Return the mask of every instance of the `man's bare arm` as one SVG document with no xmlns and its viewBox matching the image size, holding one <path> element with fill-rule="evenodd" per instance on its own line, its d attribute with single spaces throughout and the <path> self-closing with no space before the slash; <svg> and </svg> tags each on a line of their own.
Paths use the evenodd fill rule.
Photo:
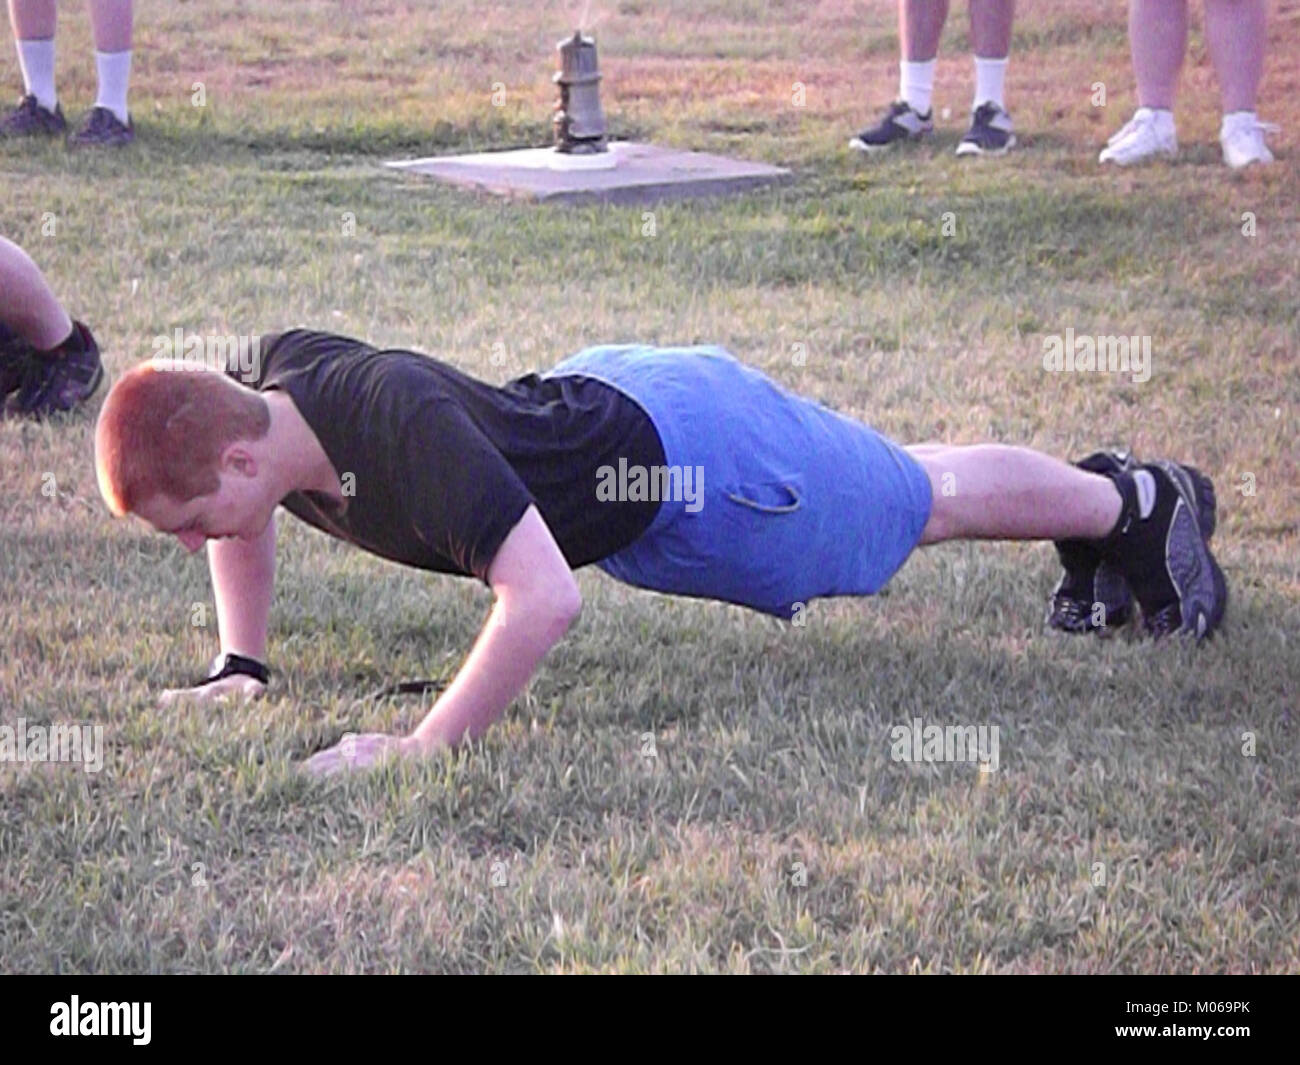
<svg viewBox="0 0 1300 1065">
<path fill-rule="evenodd" d="M 500 547 L 486 577 L 496 597 L 491 616 L 458 674 L 403 746 L 412 753 L 424 753 L 482 735 L 522 691 L 547 652 L 561 639 L 581 610 L 581 598 L 574 576 L 536 506 L 530 506 Z"/>
<path fill-rule="evenodd" d="M 264 662 L 266 658 L 268 618 L 273 592 L 275 555 L 275 517 L 255 540 L 210 540 L 207 545 L 209 567 L 216 605 L 221 651 L 243 655 Z M 180 697 L 219 698 L 232 694 L 259 695 L 266 687 L 253 677 L 237 674 L 196 688 L 164 691 L 160 701 L 165 705 Z"/>
<path fill-rule="evenodd" d="M 221 651 L 245 655 L 262 661 L 266 659 L 268 619 L 273 595 L 276 535 L 274 515 L 263 532 L 252 542 L 237 539 L 211 540 L 207 546 L 209 566 L 216 606 Z"/>
</svg>

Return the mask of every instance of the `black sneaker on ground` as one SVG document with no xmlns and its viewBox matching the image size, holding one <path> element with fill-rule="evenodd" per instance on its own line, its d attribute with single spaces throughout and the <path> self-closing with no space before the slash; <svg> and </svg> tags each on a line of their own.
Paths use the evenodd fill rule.
<svg viewBox="0 0 1300 1065">
<path fill-rule="evenodd" d="M 987 102 L 980 105 L 973 113 L 971 127 L 957 147 L 956 154 L 960 156 L 969 154 L 988 155 L 1003 155 L 1017 143 L 1010 117 L 1002 107 L 992 102 Z"/>
<path fill-rule="evenodd" d="M 0 409 L 4 406 L 9 396 L 18 390 L 28 372 L 29 361 L 35 352 L 29 343 L 0 322 Z"/>
<path fill-rule="evenodd" d="M 125 146 L 134 140 L 134 128 L 130 116 L 125 126 L 109 108 L 96 106 L 88 113 L 81 127 L 69 140 L 69 144 L 74 147 L 99 146 Z"/>
<path fill-rule="evenodd" d="M 60 347 L 49 353 L 34 353 L 28 361 L 14 405 L 15 410 L 20 414 L 37 417 L 70 410 L 92 397 L 104 379 L 104 372 L 98 347 L 90 331 L 84 324 L 74 321 L 72 332 Z"/>
<path fill-rule="evenodd" d="M 66 132 L 67 124 L 60 106 L 56 103 L 54 111 L 50 111 L 39 104 L 34 94 L 27 94 L 0 122 L 0 138 L 16 138 L 46 135 L 57 135 Z"/>
<path fill-rule="evenodd" d="M 1132 598 L 1127 585 L 1118 570 L 1101 556 L 1095 541 L 1068 539 L 1053 542 L 1064 571 L 1050 599 L 1047 626 L 1069 634 L 1104 633 L 1126 624 L 1132 616 Z M 1074 464 L 1085 471 L 1101 474 L 1117 474 L 1133 468 L 1134 460 L 1128 451 L 1099 451 Z"/>
<path fill-rule="evenodd" d="M 1223 620 L 1228 595 L 1225 577 L 1209 549 L 1208 538 L 1214 522 L 1202 524 L 1202 500 L 1215 498 L 1211 481 L 1198 471 L 1165 460 L 1144 464 L 1112 477 L 1123 499 L 1120 521 L 1114 532 L 1098 544 L 1103 557 L 1117 566 L 1142 608 L 1144 628 L 1156 639 L 1174 632 L 1192 633 L 1199 640 L 1210 636 Z"/>
<path fill-rule="evenodd" d="M 849 140 L 849 146 L 856 150 L 871 153 L 883 151 L 900 142 L 917 140 L 933 130 L 932 110 L 924 115 L 919 114 L 906 101 L 898 100 L 891 104 L 889 109 L 877 125 L 865 129 Z"/>
</svg>

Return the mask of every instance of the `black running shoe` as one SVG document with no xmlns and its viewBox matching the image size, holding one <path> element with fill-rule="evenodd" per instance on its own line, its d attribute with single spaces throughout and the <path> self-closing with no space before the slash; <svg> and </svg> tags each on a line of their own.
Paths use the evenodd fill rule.
<svg viewBox="0 0 1300 1065">
<path fill-rule="evenodd" d="M 126 124 L 122 123 L 110 109 L 96 105 L 87 115 L 80 129 L 68 140 L 71 147 L 102 146 L 112 147 L 123 146 L 131 143 L 135 137 L 133 123 L 129 116 Z"/>
<path fill-rule="evenodd" d="M 1141 606 L 1144 628 L 1156 639 L 1177 632 L 1191 633 L 1199 640 L 1209 637 L 1222 622 L 1228 597 L 1226 579 L 1210 551 L 1207 533 L 1213 532 L 1213 522 L 1202 525 L 1203 499 L 1214 500 L 1212 482 L 1197 470 L 1160 460 L 1113 476 L 1124 501 L 1118 528 L 1100 543 L 1102 556 L 1116 565 Z"/>
<path fill-rule="evenodd" d="M 992 102 L 987 102 L 980 105 L 973 113 L 971 127 L 957 147 L 956 154 L 960 156 L 971 154 L 999 156 L 1005 154 L 1017 143 L 1010 117 L 1002 107 Z"/>
<path fill-rule="evenodd" d="M 94 395 L 104 378 L 104 371 L 98 347 L 90 331 L 84 324 L 74 321 L 72 333 L 57 350 L 47 353 L 34 353 L 28 362 L 15 403 L 17 413 L 35 417 L 69 411 Z"/>
<path fill-rule="evenodd" d="M 1071 634 L 1102 633 L 1125 625 L 1132 617 L 1132 598 L 1124 578 L 1115 567 L 1101 556 L 1095 541 L 1067 539 L 1053 542 L 1065 572 L 1051 596 L 1047 621 L 1048 627 Z M 1099 451 L 1074 464 L 1085 471 L 1101 474 L 1117 474 L 1133 468 L 1134 460 L 1128 451 Z"/>
<path fill-rule="evenodd" d="M 4 406 L 9 396 L 18 390 L 28 372 L 28 364 L 35 352 L 24 338 L 15 333 L 0 322 L 0 409 Z"/>
<path fill-rule="evenodd" d="M 849 140 L 849 146 L 853 149 L 869 153 L 874 153 L 886 150 L 898 143 L 917 140 L 933 130 L 932 110 L 924 115 L 919 114 L 906 101 L 898 100 L 891 104 L 889 109 L 877 125 L 865 129 Z"/>
<path fill-rule="evenodd" d="M 15 108 L 0 121 L 0 138 L 17 138 L 47 135 L 57 135 L 66 132 L 67 124 L 60 107 L 57 102 L 52 112 L 39 104 L 34 94 L 28 94 L 21 99 Z"/>
</svg>

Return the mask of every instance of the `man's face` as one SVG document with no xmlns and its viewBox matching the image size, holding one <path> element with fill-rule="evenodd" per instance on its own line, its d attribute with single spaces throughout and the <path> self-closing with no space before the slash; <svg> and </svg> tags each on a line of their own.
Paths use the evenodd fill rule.
<svg viewBox="0 0 1300 1065">
<path fill-rule="evenodd" d="M 233 447 L 223 455 L 219 487 L 215 492 L 181 503 L 163 494 L 157 494 L 135 508 L 135 513 L 160 532 L 176 536 L 189 553 L 196 551 L 209 539 L 238 538 L 247 541 L 253 540 L 266 529 L 278 501 L 265 499 L 265 489 L 257 474 L 256 464 L 244 453 Z"/>
</svg>

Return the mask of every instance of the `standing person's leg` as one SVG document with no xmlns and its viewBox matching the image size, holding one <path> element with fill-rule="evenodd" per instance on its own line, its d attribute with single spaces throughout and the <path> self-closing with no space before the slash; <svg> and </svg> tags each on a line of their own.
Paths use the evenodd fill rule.
<svg viewBox="0 0 1300 1065">
<path fill-rule="evenodd" d="M 0 408 L 6 404 L 11 394 L 18 392 L 14 405 L 18 413 L 37 416 L 70 409 L 93 395 L 104 376 L 98 348 L 87 326 L 70 318 L 30 257 L 17 245 L 0 236 Z"/>
<path fill-rule="evenodd" d="M 941 36 L 949 11 L 949 0 L 899 0 L 899 26 L 902 62 L 928 62 L 936 59 Z"/>
<path fill-rule="evenodd" d="M 1277 128 L 1257 121 L 1256 100 L 1263 73 L 1266 38 L 1266 10 L 1264 0 L 1205 0 L 1205 29 L 1211 57 L 1219 80 L 1224 114 L 1220 138 L 1225 161 L 1236 169 L 1254 162 L 1272 163 L 1273 157 L 1264 141 L 1264 134 Z"/>
<path fill-rule="evenodd" d="M 1140 107 L 1172 113 L 1182 66 L 1187 47 L 1188 21 L 1187 0 L 1130 0 L 1128 24 L 1132 59 Z"/>
<path fill-rule="evenodd" d="M 24 85 L 23 96 L 17 107 L 0 121 L 0 136 L 13 137 L 60 133 L 66 129 L 66 123 L 58 104 L 55 82 L 55 35 L 57 18 L 55 0 L 9 0 L 9 12 Z"/>
<path fill-rule="evenodd" d="M 1008 63 L 1015 4 L 1013 0 L 970 0 L 971 37 L 976 77 L 976 85 L 972 109 L 972 126 L 958 146 L 956 154 L 1003 154 L 1017 143 L 1004 100 L 1005 71 Z"/>
<path fill-rule="evenodd" d="M 898 10 L 900 43 L 900 83 L 898 99 L 892 104 L 878 125 L 866 129 L 850 140 L 850 147 L 865 152 L 882 151 L 899 142 L 917 139 L 933 130 L 932 101 L 935 62 L 942 32 L 949 10 L 949 0 L 899 0 Z"/>
<path fill-rule="evenodd" d="M 1136 81 L 1139 107 L 1133 118 L 1112 137 L 1100 155 L 1099 162 L 1129 165 L 1162 155 L 1173 156 L 1178 151 L 1173 108 L 1182 65 L 1187 46 L 1188 20 L 1186 0 L 1130 0 L 1128 22 L 1132 62 Z"/>
<path fill-rule="evenodd" d="M 1145 625 L 1156 637 L 1181 630 L 1203 637 L 1215 630 L 1226 608 L 1227 584 L 1207 545 L 1213 529 L 1213 486 L 1194 468 L 1158 461 L 1103 475 L 1082 470 L 1030 449 L 1000 445 L 932 446 L 908 449 L 931 480 L 932 510 L 919 542 L 924 545 L 956 539 L 1044 539 L 1085 542 L 1120 572 L 1142 607 Z"/>
<path fill-rule="evenodd" d="M 72 142 L 76 145 L 102 145 L 115 146 L 129 143 L 135 136 L 127 104 L 132 52 L 133 20 L 133 0 L 89 0 L 98 84 L 96 102 Z"/>
</svg>

